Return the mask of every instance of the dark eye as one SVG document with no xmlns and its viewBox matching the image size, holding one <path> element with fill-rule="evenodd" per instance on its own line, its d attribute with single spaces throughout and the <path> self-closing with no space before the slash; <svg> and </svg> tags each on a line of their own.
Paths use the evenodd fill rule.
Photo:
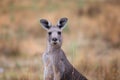
<svg viewBox="0 0 120 80">
<path fill-rule="evenodd" d="M 53 34 L 51 33 L 53 32 L 48 32 L 49 35 Z"/>
<path fill-rule="evenodd" d="M 61 32 L 58 32 L 59 35 L 61 35 Z"/>
</svg>

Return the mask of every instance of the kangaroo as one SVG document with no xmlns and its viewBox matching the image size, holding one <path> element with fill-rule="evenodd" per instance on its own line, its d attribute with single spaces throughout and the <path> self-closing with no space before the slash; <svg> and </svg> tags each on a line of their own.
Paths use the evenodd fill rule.
<svg viewBox="0 0 120 80">
<path fill-rule="evenodd" d="M 47 43 L 47 48 L 42 57 L 44 66 L 44 80 L 87 80 L 87 78 L 85 77 L 75 69 L 72 65 L 68 60 L 64 52 L 61 48 L 62 44 L 62 31 L 65 27 L 66 22 L 67 24 L 68 19 L 66 18 L 62 18 L 58 21 L 57 25 L 53 26 L 50 22 L 45 19 L 40 19 L 40 22 L 42 26 L 46 31 L 47 29 L 48 35 L 48 40 L 47 38 L 48 45 Z"/>
</svg>

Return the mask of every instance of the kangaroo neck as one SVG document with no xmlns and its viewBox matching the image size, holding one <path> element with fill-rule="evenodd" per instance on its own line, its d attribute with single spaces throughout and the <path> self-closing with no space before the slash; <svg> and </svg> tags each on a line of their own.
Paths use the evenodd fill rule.
<svg viewBox="0 0 120 80">
<path fill-rule="evenodd" d="M 57 46 L 49 45 L 47 47 L 47 51 L 48 53 L 52 53 L 59 52 L 61 50 L 61 46 Z"/>
</svg>

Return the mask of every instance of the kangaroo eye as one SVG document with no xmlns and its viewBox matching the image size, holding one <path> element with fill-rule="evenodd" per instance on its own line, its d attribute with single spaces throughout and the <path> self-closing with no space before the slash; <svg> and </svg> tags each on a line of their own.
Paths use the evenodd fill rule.
<svg viewBox="0 0 120 80">
<path fill-rule="evenodd" d="M 59 35 L 61 35 L 61 32 L 58 32 Z"/>
<path fill-rule="evenodd" d="M 53 32 L 48 32 L 49 35 L 53 34 L 51 33 Z"/>
</svg>

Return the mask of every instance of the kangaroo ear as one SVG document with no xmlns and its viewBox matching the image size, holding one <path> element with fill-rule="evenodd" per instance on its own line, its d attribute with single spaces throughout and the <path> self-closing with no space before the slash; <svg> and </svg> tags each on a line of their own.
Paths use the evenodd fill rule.
<svg viewBox="0 0 120 80">
<path fill-rule="evenodd" d="M 64 29 L 66 22 L 67 24 L 68 18 L 64 17 L 65 18 L 61 18 L 58 22 L 57 25 L 60 29 Z"/>
<path fill-rule="evenodd" d="M 47 30 L 50 29 L 51 25 L 51 23 L 45 19 L 40 19 L 40 22 L 43 28 Z"/>
</svg>

